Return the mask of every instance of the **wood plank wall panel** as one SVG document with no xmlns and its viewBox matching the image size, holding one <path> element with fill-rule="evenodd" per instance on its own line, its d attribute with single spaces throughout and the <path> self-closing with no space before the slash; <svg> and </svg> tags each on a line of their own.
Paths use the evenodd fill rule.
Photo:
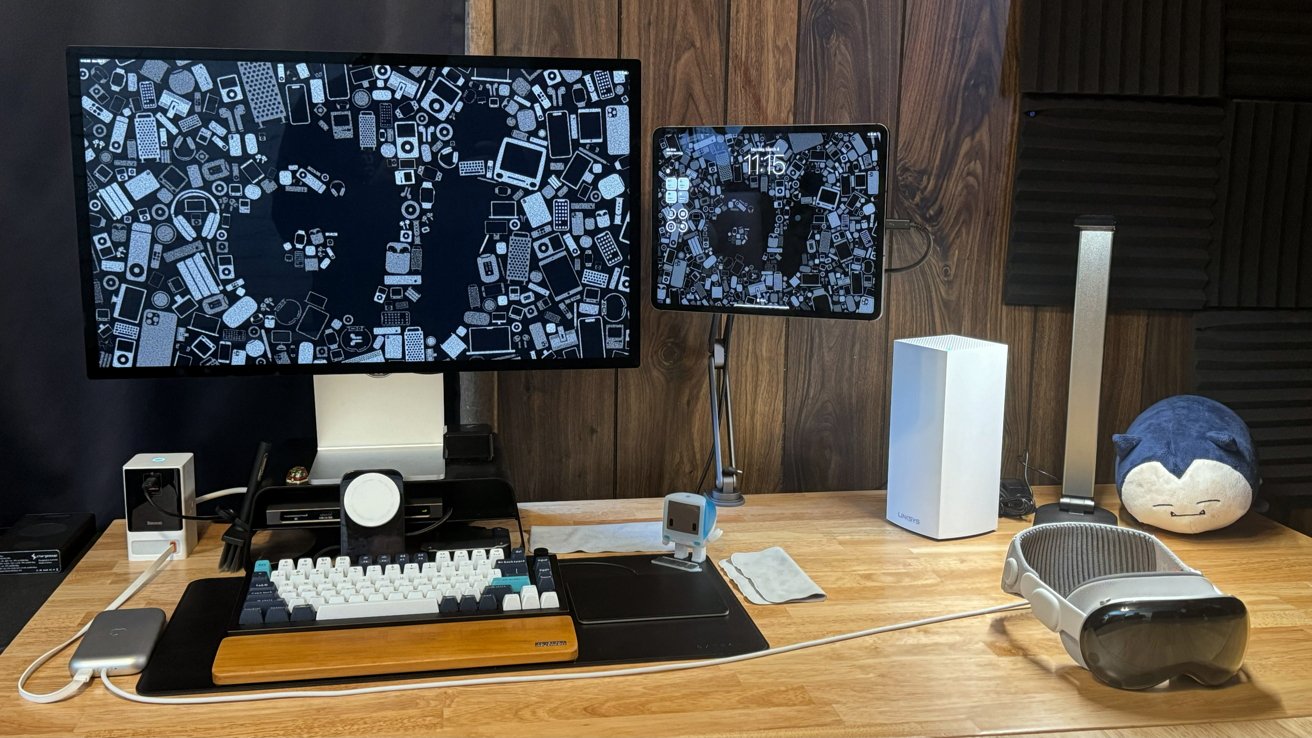
<svg viewBox="0 0 1312 738">
<path fill-rule="evenodd" d="M 737 316 L 731 350 L 730 370 L 733 387 L 738 467 L 743 470 L 741 482 L 744 493 L 775 492 L 783 490 L 784 399 L 787 320 L 769 317 Z M 792 123 L 796 85 L 798 0 L 729 0 L 727 104 L 726 123 Z"/>
<path fill-rule="evenodd" d="M 521 501 L 610 498 L 614 495 L 616 444 L 616 370 L 499 372 L 497 376 L 497 427 L 508 455 L 511 480 Z M 518 0 L 498 3 L 494 11 L 495 25 L 494 52 L 501 55 L 574 56 L 616 57 L 619 49 L 619 8 L 617 0 Z"/>
<path fill-rule="evenodd" d="M 1035 307 L 1033 338 L 1030 345 L 1031 382 L 1027 446 L 1019 451 L 1022 457 L 1028 452 L 1030 465 L 1060 478 L 1063 470 L 1072 328 L 1072 312 L 1069 308 Z M 1030 474 L 1030 483 L 1038 483 L 1044 477 Z"/>
<path fill-rule="evenodd" d="M 922 269 L 889 276 L 886 292 L 890 337 L 887 359 L 891 363 L 892 340 L 953 332 L 1009 345 L 1007 422 L 1004 434 L 1007 473 L 1019 473 L 1015 461 L 1026 442 L 1033 310 L 999 304 L 999 292 L 1006 266 L 1004 250 L 985 246 L 1005 240 L 1010 203 L 995 193 L 1010 193 L 1015 114 L 1014 93 L 1015 47 L 1007 42 L 1014 29 L 1004 5 L 966 5 L 955 0 L 908 0 L 906 10 L 898 127 L 901 132 L 896 163 L 899 215 L 923 224 L 933 233 L 938 247 Z"/>
<path fill-rule="evenodd" d="M 953 331 L 1010 345 L 1004 473 L 1020 474 L 1015 460 L 1028 448 L 1034 464 L 1061 475 L 1070 346 L 1070 309 L 1002 305 L 1017 107 L 1019 14 L 1008 0 L 960 3 L 955 0 L 470 0 L 470 53 L 621 56 L 641 58 L 644 72 L 644 140 L 657 124 L 881 121 L 893 131 L 889 215 L 917 219 L 931 229 L 939 246 L 924 268 L 888 277 L 887 316 L 874 324 L 739 317 L 733 361 L 740 460 L 748 492 L 884 486 L 886 480 L 888 388 L 892 338 Z M 703 468 L 709 443 L 705 358 L 707 316 L 654 311 L 644 304 L 643 369 L 619 371 L 500 373 L 497 382 L 498 429 L 509 447 L 521 499 L 568 499 L 659 495 L 692 486 Z M 1115 316 L 1108 327 L 1104 385 L 1138 388 L 1104 394 L 1101 436 L 1124 427 L 1143 405 L 1189 388 L 1192 327 L 1188 313 Z M 925 247 L 918 232 L 888 233 L 891 264 L 908 263 Z M 640 181 L 650 177 L 645 151 Z"/>
<path fill-rule="evenodd" d="M 703 314 L 654 310 L 645 284 L 642 302 L 642 367 L 619 372 L 617 412 L 619 417 L 616 496 L 623 497 L 650 496 L 692 488 L 703 467 L 710 445 L 706 339 L 711 318 Z M 723 124 L 725 117 L 729 7 L 726 0 L 627 0 L 621 5 L 620 55 L 642 59 L 644 88 L 643 128 L 645 141 L 657 125 Z M 640 179 L 647 198 L 651 159 L 644 148 Z M 644 207 L 640 233 L 649 241 L 651 211 Z M 742 416 L 743 427 L 752 421 Z"/>
<path fill-rule="evenodd" d="M 788 319 L 783 485 L 787 489 L 855 489 L 883 487 L 886 474 L 889 378 L 888 349 L 889 313 L 876 322 Z M 902 0 L 872 0 L 860 4 L 828 0 L 802 0 L 799 12 L 796 120 L 802 123 L 886 123 L 893 134 L 892 158 L 896 160 L 899 136 L 897 122 L 902 24 Z M 886 210 L 896 211 L 897 196 L 887 198 Z"/>
<path fill-rule="evenodd" d="M 1105 339 L 1098 431 L 1096 479 L 1114 479 L 1114 455 L 1110 437 L 1115 433 L 1123 432 L 1143 408 L 1142 400 L 1144 361 L 1148 314 L 1140 310 L 1109 314 Z"/>
<path fill-rule="evenodd" d="M 1141 396 L 1144 409 L 1160 400 L 1173 395 L 1191 393 L 1195 385 L 1193 374 L 1193 312 L 1154 312 L 1148 316 L 1144 357 L 1145 366 Z"/>
</svg>

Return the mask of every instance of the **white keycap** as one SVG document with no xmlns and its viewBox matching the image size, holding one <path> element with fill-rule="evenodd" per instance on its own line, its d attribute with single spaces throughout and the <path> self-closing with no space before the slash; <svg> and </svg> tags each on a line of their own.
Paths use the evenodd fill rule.
<svg viewBox="0 0 1312 738">
<path fill-rule="evenodd" d="M 408 578 L 412 578 L 420 573 L 420 568 L 418 564 L 412 563 L 408 563 L 403 567 L 402 572 Z"/>
<path fill-rule="evenodd" d="M 367 576 L 370 581 L 377 581 L 383 577 L 383 569 L 378 565 L 372 565 L 367 568 L 366 573 Z"/>
<path fill-rule="evenodd" d="M 438 612 L 438 601 L 422 598 L 411 600 L 400 599 L 392 601 L 353 603 L 326 605 L 318 609 L 317 619 L 321 621 L 351 618 L 392 617 L 403 615 L 430 614 Z"/>
<path fill-rule="evenodd" d="M 452 558 L 449 551 L 438 551 L 434 560 L 438 563 L 443 565 L 452 563 Z"/>
<path fill-rule="evenodd" d="M 421 573 L 426 575 L 435 574 L 439 571 L 438 565 L 434 562 L 425 562 L 421 567 Z"/>
<path fill-rule="evenodd" d="M 386 596 L 386 600 L 390 602 L 393 601 L 400 601 L 405 599 L 405 595 L 399 592 L 394 591 Z"/>
<path fill-rule="evenodd" d="M 314 569 L 313 562 L 310 558 L 299 558 L 296 565 L 298 570 L 302 570 L 306 571 Z"/>
<path fill-rule="evenodd" d="M 375 602 L 384 602 L 387 598 L 381 593 L 376 592 L 371 594 L 367 595 L 366 600 L 368 602 L 374 603 Z"/>
<path fill-rule="evenodd" d="M 308 604 L 317 609 L 325 604 L 325 600 L 323 598 L 316 596 L 310 596 L 305 598 L 307 603 Z"/>
<path fill-rule="evenodd" d="M 319 557 L 315 563 L 315 569 L 320 570 L 327 570 L 332 568 L 333 562 L 330 557 Z"/>
<path fill-rule="evenodd" d="M 555 591 L 549 591 L 540 594 L 540 605 L 542 609 L 555 609 L 560 607 L 558 595 Z"/>
<path fill-rule="evenodd" d="M 488 575 L 492 578 L 499 578 L 503 576 L 502 571 L 498 568 L 492 568 Z"/>
<path fill-rule="evenodd" d="M 269 576 L 270 580 L 276 584 L 282 583 L 288 581 L 288 573 L 286 570 L 278 569 L 279 570 L 272 571 Z"/>
<path fill-rule="evenodd" d="M 348 603 L 353 603 L 362 602 L 366 601 L 366 597 L 359 593 L 352 593 L 346 598 Z"/>
<path fill-rule="evenodd" d="M 471 561 L 475 563 L 482 561 L 487 561 L 487 552 L 482 549 L 475 549 L 470 556 Z"/>
<path fill-rule="evenodd" d="M 504 559 L 504 553 L 502 549 L 498 547 L 492 549 L 489 555 L 489 560 L 494 562 L 500 560 Z"/>
<path fill-rule="evenodd" d="M 289 609 L 297 606 L 306 604 L 305 600 L 301 598 L 295 597 L 285 597 L 284 599 Z"/>
<path fill-rule="evenodd" d="M 521 588 L 520 595 L 523 610 L 540 609 L 540 599 L 536 588 L 532 585 L 527 585 Z"/>
<path fill-rule="evenodd" d="M 364 568 L 357 566 L 351 566 L 348 571 L 348 577 L 353 581 L 358 581 L 364 577 Z"/>
<path fill-rule="evenodd" d="M 339 595 L 334 595 L 326 597 L 326 603 L 330 605 L 335 604 L 341 604 L 345 603 L 345 598 Z"/>
<path fill-rule="evenodd" d="M 423 599 L 424 595 L 420 592 L 416 591 L 411 591 L 405 595 L 405 600 L 414 600 Z"/>
<path fill-rule="evenodd" d="M 384 570 L 384 574 L 389 580 L 393 580 L 401 575 L 401 567 L 395 564 L 388 564 Z"/>
<path fill-rule="evenodd" d="M 280 559 L 278 565 L 278 570 L 282 572 L 289 572 L 295 568 L 295 562 L 291 559 Z"/>
<path fill-rule="evenodd" d="M 522 609 L 519 594 L 511 593 L 503 596 L 502 606 L 502 610 L 507 612 L 514 611 L 518 611 Z"/>
<path fill-rule="evenodd" d="M 340 568 L 347 569 L 351 568 L 351 561 L 349 557 L 344 556 L 340 556 L 335 559 L 335 568 Z"/>
<path fill-rule="evenodd" d="M 456 550 L 452 557 L 452 561 L 458 564 L 468 563 L 470 561 L 469 552 L 466 550 Z"/>
</svg>

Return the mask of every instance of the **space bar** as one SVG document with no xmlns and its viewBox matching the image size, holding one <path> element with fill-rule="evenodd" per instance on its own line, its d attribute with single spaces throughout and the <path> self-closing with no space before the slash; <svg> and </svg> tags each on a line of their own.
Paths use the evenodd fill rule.
<svg viewBox="0 0 1312 738">
<path fill-rule="evenodd" d="M 357 618 L 391 617 L 405 615 L 435 614 L 439 612 L 439 606 L 437 600 L 429 598 L 420 599 L 330 604 L 320 605 L 317 610 L 317 621 Z"/>
</svg>

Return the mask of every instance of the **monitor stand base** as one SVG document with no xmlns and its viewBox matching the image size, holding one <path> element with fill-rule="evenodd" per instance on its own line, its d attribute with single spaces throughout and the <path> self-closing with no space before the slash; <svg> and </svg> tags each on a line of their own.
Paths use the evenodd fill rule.
<svg viewBox="0 0 1312 738">
<path fill-rule="evenodd" d="M 1108 510 L 1097 506 L 1090 499 L 1085 502 L 1085 498 L 1069 498 L 1063 497 L 1062 501 L 1043 505 L 1037 508 L 1034 514 L 1032 526 L 1036 526 L 1050 523 L 1079 522 L 1094 523 L 1117 526 L 1118 522 L 1116 516 Z"/>
</svg>

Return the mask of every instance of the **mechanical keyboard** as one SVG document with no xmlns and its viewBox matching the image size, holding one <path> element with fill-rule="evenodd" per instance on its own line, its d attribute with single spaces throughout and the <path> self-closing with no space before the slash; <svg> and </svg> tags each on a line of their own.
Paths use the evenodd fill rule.
<svg viewBox="0 0 1312 738">
<path fill-rule="evenodd" d="M 212 671 L 215 684 L 237 684 L 567 661 L 577 658 L 577 642 L 566 597 L 557 590 L 558 572 L 550 555 L 526 556 L 522 548 L 502 547 L 427 551 L 351 559 L 345 556 L 257 561 L 247 576 L 245 591 L 217 653 Z"/>
</svg>

